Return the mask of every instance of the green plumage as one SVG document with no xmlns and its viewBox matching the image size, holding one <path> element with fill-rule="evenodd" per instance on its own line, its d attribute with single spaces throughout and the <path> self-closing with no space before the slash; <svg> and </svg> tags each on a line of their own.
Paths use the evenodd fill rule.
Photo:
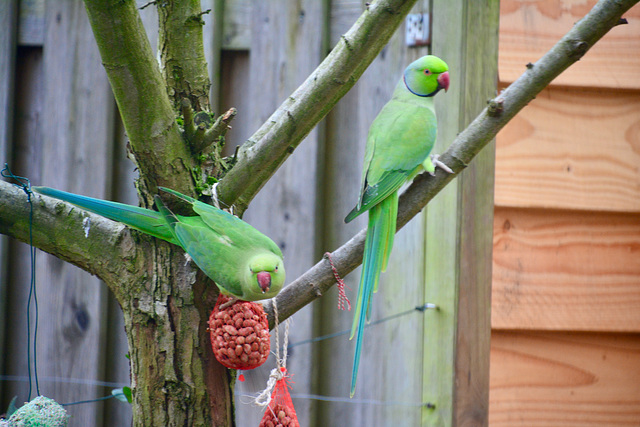
<svg viewBox="0 0 640 427">
<path fill-rule="evenodd" d="M 253 301 L 274 297 L 284 285 L 285 275 L 281 250 L 272 240 L 242 220 L 224 211 L 173 190 L 162 188 L 160 189 L 188 202 L 196 215 L 192 216 L 176 215 L 169 210 L 158 196 L 154 199 L 159 212 L 134 206 L 86 197 L 46 187 L 32 187 L 36 192 L 63 200 L 87 210 L 125 224 L 140 231 L 181 246 L 201 270 L 215 282 L 222 292 L 242 300 Z M 265 280 L 270 282 L 266 290 Z M 259 278 L 262 278 L 262 287 Z"/>
<path fill-rule="evenodd" d="M 391 100 L 384 106 L 370 127 L 366 147 L 360 197 L 358 203 L 345 219 L 347 223 L 364 212 L 369 211 L 369 219 L 363 259 L 362 273 L 355 308 L 351 337 L 356 337 L 356 343 L 351 386 L 351 397 L 355 391 L 365 323 L 370 314 L 372 294 L 377 291 L 380 273 L 385 271 L 395 235 L 399 188 L 424 170 L 432 173 L 435 169 L 429 156 L 436 138 L 437 124 L 432 98 L 441 88 L 448 89 L 448 66 L 436 56 L 425 56 L 410 64 L 396 87 Z"/>
</svg>

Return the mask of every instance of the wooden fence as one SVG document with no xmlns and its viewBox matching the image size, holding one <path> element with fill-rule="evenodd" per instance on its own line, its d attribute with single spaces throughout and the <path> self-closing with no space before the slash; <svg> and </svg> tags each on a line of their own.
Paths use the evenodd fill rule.
<svg viewBox="0 0 640 427">
<path fill-rule="evenodd" d="M 370 328 L 367 332 L 356 399 L 347 399 L 353 346 L 344 336 L 317 343 L 294 345 L 289 355 L 295 406 L 303 425 L 482 425 L 488 406 L 490 293 L 493 208 L 493 147 L 489 148 L 420 215 L 398 234 L 390 265 L 374 301 L 373 320 L 401 313 L 429 301 L 439 306 L 439 311 L 414 312 Z M 12 0 L 2 3 L 0 35 L 0 150 L 17 174 L 29 177 L 33 183 L 107 199 L 136 203 L 133 164 L 126 159 L 126 140 L 81 1 Z M 341 221 L 356 201 L 368 125 L 389 97 L 405 65 L 431 49 L 405 46 L 402 27 L 358 83 L 307 138 L 251 205 L 244 218 L 273 238 L 283 248 L 289 279 L 293 279 L 317 262 L 324 252 L 335 248 L 366 225 L 363 218 L 346 225 Z M 239 112 L 228 138 L 228 150 L 243 142 L 315 67 L 366 7 L 362 1 L 283 0 L 266 2 L 224 1 L 223 40 L 216 39 L 211 24 L 213 14 L 204 15 L 208 63 L 221 65 L 211 76 L 219 100 L 212 102 L 217 113 L 234 105 Z M 41 393 L 66 403 L 106 396 L 115 387 L 129 384 L 127 345 L 118 306 L 102 284 L 95 278 L 51 256 L 38 253 L 37 268 L 39 306 L 38 363 Z M 413 10 L 432 15 L 432 51 L 446 59 L 452 69 L 451 91 L 436 98 L 441 130 L 436 151 L 441 151 L 480 110 L 495 91 L 498 1 L 422 0 Z M 29 251 L 25 245 L 3 239 L 0 248 L 4 266 L 0 271 L 2 356 L 1 408 L 15 395 L 25 401 L 28 387 L 21 377 L 27 374 L 26 304 L 29 279 Z M 353 313 L 337 311 L 337 296 L 334 290 L 292 317 L 290 344 L 349 328 Z M 129 425 L 131 413 L 127 405 L 113 400 L 68 407 L 72 426 Z M 236 388 L 238 426 L 256 425 L 262 411 L 246 404 L 244 395 L 264 388 L 272 363 L 245 375 L 247 380 Z M 149 5 L 140 13 L 155 47 L 155 8 Z M 358 272 L 346 277 L 350 297 L 355 300 Z M 203 9 L 220 10 L 218 1 L 203 0 Z M 346 399 L 328 402 L 310 398 L 309 394 Z"/>
</svg>

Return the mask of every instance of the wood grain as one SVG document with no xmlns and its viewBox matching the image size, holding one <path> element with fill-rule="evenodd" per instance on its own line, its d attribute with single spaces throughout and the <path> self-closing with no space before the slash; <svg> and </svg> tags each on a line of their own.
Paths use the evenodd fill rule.
<svg viewBox="0 0 640 427">
<path fill-rule="evenodd" d="M 234 72 L 246 77 L 245 81 L 234 87 L 233 99 L 246 98 L 237 105 L 243 118 L 234 122 L 232 132 L 250 136 L 306 78 L 324 57 L 322 24 L 325 18 L 323 2 L 308 0 L 297 2 L 279 0 L 267 2 L 249 2 L 250 13 L 245 14 L 251 27 L 251 51 L 247 62 L 246 55 L 234 53 L 234 65 L 248 67 Z M 282 248 L 288 281 L 294 279 L 316 263 L 318 259 L 314 243 L 316 235 L 317 209 L 315 192 L 318 185 L 317 161 L 319 146 L 319 133 L 316 128 L 305 140 L 262 189 L 246 211 L 244 219 L 273 239 Z M 286 367 L 295 377 L 293 393 L 309 393 L 312 373 L 308 361 L 313 357 L 310 346 L 304 346 L 289 354 Z M 237 388 L 242 393 L 255 393 L 264 389 L 270 371 L 275 365 L 272 359 L 261 367 L 245 375 L 247 381 Z M 289 340 L 293 341 L 305 339 L 312 335 L 312 307 L 308 306 L 293 317 Z M 257 425 L 264 411 L 251 405 L 241 404 L 236 412 L 238 425 Z M 312 400 L 296 401 L 296 411 L 301 425 L 309 425 L 312 419 L 311 412 Z M 257 96 L 246 99 L 251 92 Z"/>
<path fill-rule="evenodd" d="M 495 208 L 492 310 L 492 324 L 493 328 L 592 331 L 640 331 L 640 263 L 637 258 L 640 253 L 640 214 L 623 214 Z"/>
<path fill-rule="evenodd" d="M 435 302 L 440 308 L 435 315 L 432 311 L 425 316 L 426 331 L 424 356 L 423 401 L 435 402 L 435 410 L 423 412 L 422 425 L 488 426 L 491 268 L 491 227 L 493 208 L 494 144 L 489 144 L 462 174 L 427 205 L 427 237 L 425 264 L 426 275 L 425 290 L 427 299 L 437 298 Z M 472 2 L 444 0 L 433 2 L 432 51 L 446 59 L 451 71 L 451 90 L 435 101 L 438 118 L 438 141 L 432 152 L 439 153 L 473 120 L 496 90 L 498 39 L 495 29 L 499 18 L 499 1 Z M 452 26 L 449 21 L 453 16 L 460 25 Z M 438 361 L 430 367 L 430 361 Z M 451 368 L 454 375 L 448 377 Z M 473 25 L 480 21 L 484 25 Z"/>
<path fill-rule="evenodd" d="M 366 140 L 370 124 L 390 97 L 406 64 L 427 52 L 426 48 L 409 49 L 404 45 L 403 32 L 398 30 L 383 51 L 374 61 L 351 91 L 340 101 L 327 117 L 323 177 L 321 191 L 323 250 L 333 250 L 367 225 L 367 215 L 362 215 L 347 225 L 343 219 L 356 203 L 358 198 Z M 318 402 L 316 425 L 387 426 L 399 420 L 406 425 L 421 425 L 422 411 L 420 407 L 423 376 L 422 371 L 425 333 L 424 316 L 416 312 L 365 330 L 363 348 L 354 400 L 367 399 L 384 402 L 398 402 L 399 395 L 408 406 L 342 402 Z M 425 216 L 420 214 L 396 235 L 387 271 L 380 276 L 379 292 L 372 297 L 372 320 L 410 310 L 425 301 L 425 272 L 423 267 L 425 247 Z M 332 396 L 348 397 L 350 384 L 355 343 L 344 336 L 317 344 L 317 393 Z M 317 302 L 316 331 L 318 335 L 350 329 L 354 313 L 337 310 L 337 292 L 333 288 L 330 293 Z M 351 1 L 332 2 L 331 37 L 338 37 L 363 10 L 363 4 Z M 349 299 L 355 304 L 361 271 L 360 267 L 345 277 Z M 428 11 L 428 1 L 419 1 L 412 11 Z"/>
<path fill-rule="evenodd" d="M 640 98 L 638 92 L 615 92 L 604 90 L 585 90 L 553 88 L 544 91 L 497 135 L 495 204 L 501 206 L 538 207 L 614 211 L 640 212 Z"/>
<path fill-rule="evenodd" d="M 491 427 L 541 427 L 638 426 L 640 422 L 640 336 L 635 334 L 560 333 L 509 332 L 493 332 L 491 351 L 491 382 L 489 419 Z"/>
<path fill-rule="evenodd" d="M 3 161 L 10 162 L 11 158 L 11 144 L 13 137 L 14 87 L 15 75 L 14 77 L 17 30 L 17 18 L 18 4 L 17 0 L 0 2 L 0 168 L 4 167 Z M 8 278 L 9 238 L 5 236 L 0 236 L 0 313 L 4 313 L 7 299 Z M 5 353 L 5 316 L 0 316 L 0 366 L 4 366 Z M 2 387 L 0 387 L 0 401 L 2 398 Z"/>
<path fill-rule="evenodd" d="M 222 42 L 222 48 L 228 50 L 249 50 L 251 46 L 252 34 L 252 17 L 253 9 L 252 2 L 248 0 L 226 0 L 224 7 L 223 35 Z"/>
<path fill-rule="evenodd" d="M 22 46 L 42 46 L 44 41 L 45 25 L 45 0 L 20 0 L 19 4 L 18 44 Z"/>
<path fill-rule="evenodd" d="M 533 1 L 511 0 L 501 0 L 499 73 L 502 82 L 511 83 L 525 71 L 525 63 L 534 63 L 581 18 L 594 6 L 597 0 L 537 0 Z M 636 5 L 625 16 L 631 24 L 616 27 L 588 52 L 583 58 L 555 80 L 553 85 L 561 85 L 590 87 L 640 89 L 640 54 L 640 26 L 636 25 L 640 18 L 640 5 Z"/>
<path fill-rule="evenodd" d="M 112 95 L 82 1 L 67 2 L 47 2 L 42 76 L 46 79 L 42 92 L 43 106 L 42 137 L 38 149 L 42 154 L 40 184 L 105 199 L 109 184 L 107 180 L 111 165 L 114 103 Z M 106 325 L 106 287 L 95 277 L 52 256 L 38 257 L 37 270 L 41 295 L 40 315 L 42 320 L 40 334 L 49 338 L 38 342 L 40 376 L 101 381 L 104 369 L 102 352 L 95 350 L 104 345 Z M 105 389 L 92 386 L 56 382 L 46 386 L 40 392 L 64 403 L 104 396 Z M 100 426 L 103 418 L 103 403 L 89 405 L 77 405 L 70 408 L 71 419 L 70 426 Z M 87 238 L 92 239 L 90 230 Z"/>
</svg>

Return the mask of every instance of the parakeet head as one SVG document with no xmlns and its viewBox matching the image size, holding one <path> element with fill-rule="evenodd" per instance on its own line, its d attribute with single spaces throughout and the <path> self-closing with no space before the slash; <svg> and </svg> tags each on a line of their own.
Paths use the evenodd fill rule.
<svg viewBox="0 0 640 427">
<path fill-rule="evenodd" d="M 426 55 L 411 63 L 405 70 L 404 75 L 404 82 L 408 90 L 415 95 L 423 97 L 429 97 L 433 96 L 441 89 L 447 90 L 449 86 L 449 77 L 447 64 L 438 57 L 431 55 Z"/>
<path fill-rule="evenodd" d="M 254 256 L 249 263 L 249 273 L 251 276 L 249 280 L 251 293 L 263 297 L 258 299 L 270 298 L 276 295 L 283 287 L 285 279 L 285 273 L 282 259 L 277 255 L 270 253 Z"/>
</svg>

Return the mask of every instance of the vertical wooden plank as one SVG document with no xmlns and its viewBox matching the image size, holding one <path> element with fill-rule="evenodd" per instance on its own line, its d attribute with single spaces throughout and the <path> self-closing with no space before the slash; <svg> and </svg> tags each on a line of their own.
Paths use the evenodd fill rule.
<svg viewBox="0 0 640 427">
<path fill-rule="evenodd" d="M 218 115 L 222 112 L 219 109 L 220 97 L 221 57 L 222 53 L 223 31 L 225 4 L 225 0 L 202 0 L 201 4 L 203 11 L 209 10 L 210 11 L 202 16 L 205 23 L 203 30 L 204 53 L 208 65 L 209 77 L 211 85 L 209 95 L 211 111 Z"/>
<path fill-rule="evenodd" d="M 43 96 L 42 171 L 40 183 L 74 192 L 104 198 L 108 187 L 106 176 L 111 164 L 111 145 L 113 138 L 113 103 L 110 90 L 83 6 L 81 1 L 47 2 L 43 68 L 46 77 Z M 38 346 L 40 375 L 66 379 L 100 380 L 103 374 L 103 352 L 95 350 L 104 346 L 106 311 L 105 286 L 96 278 L 54 257 L 41 256 L 37 265 L 41 297 L 40 317 L 50 321 L 41 323 Z M 110 391 L 92 386 L 56 382 L 41 385 L 41 392 L 61 402 L 70 402 L 103 396 Z M 69 407 L 71 418 L 70 426 L 102 425 L 102 402 Z"/>
<path fill-rule="evenodd" d="M 45 0 L 19 0 L 18 44 L 22 46 L 42 46 L 44 38 L 45 22 Z"/>
<path fill-rule="evenodd" d="M 155 5 L 150 5 L 139 11 L 142 22 L 147 34 L 152 50 L 155 52 L 157 51 L 158 37 L 158 18 L 157 9 Z M 136 4 L 139 9 L 149 2 L 146 0 L 136 0 Z"/>
<path fill-rule="evenodd" d="M 427 216 L 427 292 L 441 309 L 427 314 L 426 323 L 436 322 L 436 328 L 427 328 L 428 341 L 425 350 L 425 372 L 430 374 L 424 380 L 425 399 L 435 403 L 435 410 L 425 409 L 423 421 L 424 425 L 442 425 L 469 426 L 488 425 L 491 257 L 492 239 L 494 144 L 480 154 L 455 182 L 447 187 L 429 206 Z M 433 7 L 433 41 L 432 52 L 446 60 L 450 67 L 452 91 L 438 101 L 439 141 L 435 151 L 441 150 L 484 108 L 487 99 L 494 95 L 497 82 L 497 47 L 499 3 L 493 0 L 474 2 L 436 0 Z M 448 377 L 452 365 L 454 374 Z M 483 25 L 472 25 L 480 21 Z"/>
<path fill-rule="evenodd" d="M 28 177 L 35 183 L 39 182 L 41 157 L 38 148 L 42 130 L 42 93 L 43 87 L 42 52 L 41 48 L 19 48 L 16 55 L 15 90 L 15 121 L 13 136 L 14 144 L 13 148 L 12 170 L 17 174 Z M 6 321 L 11 327 L 6 329 L 6 343 L 10 343 L 5 354 L 5 373 L 22 377 L 23 381 L 3 383 L 5 408 L 14 396 L 18 396 L 17 402 L 22 403 L 28 400 L 27 326 L 26 311 L 30 279 L 29 246 L 11 239 L 8 246 L 9 258 L 7 276 L 7 308 Z M 30 329 L 33 333 L 33 316 Z"/>
<path fill-rule="evenodd" d="M 225 146 L 223 149 L 223 155 L 228 156 L 234 155 L 235 149 L 250 137 L 255 129 L 251 129 L 249 113 L 251 109 L 252 99 L 246 96 L 247 88 L 249 84 L 249 51 L 223 51 L 221 62 L 222 66 L 221 77 L 221 98 L 220 103 L 221 111 L 226 111 L 232 107 L 236 108 L 237 114 L 232 123 L 232 127 L 227 133 L 225 137 Z"/>
<path fill-rule="evenodd" d="M 128 340 L 126 334 L 122 309 L 113 294 L 109 292 L 107 298 L 108 305 L 107 322 L 108 326 L 105 353 L 105 381 L 131 386 L 130 363 L 126 356 L 129 352 Z M 127 156 L 127 139 L 122 122 L 116 114 L 114 128 L 114 136 L 115 142 L 114 146 L 113 177 L 109 199 L 123 203 L 134 205 L 138 205 L 138 199 L 134 181 L 138 175 L 134 164 Z M 132 422 L 132 408 L 129 404 L 112 399 L 105 402 L 104 421 L 104 426 L 129 426 Z M 117 114 L 117 106 L 113 106 Z"/>
<path fill-rule="evenodd" d="M 398 423 L 405 425 L 421 425 L 422 363 L 424 329 L 422 313 L 410 311 L 425 302 L 423 287 L 424 280 L 424 222 L 422 215 L 412 221 L 396 235 L 394 246 L 387 272 L 381 275 L 379 291 L 373 298 L 372 321 L 409 311 L 406 315 L 366 329 L 356 391 L 353 399 L 348 399 L 355 343 L 344 336 L 316 343 L 318 395 L 345 398 L 339 402 L 319 402 L 316 425 L 353 425 L 386 426 Z M 404 43 L 404 26 L 401 26 L 381 53 L 350 92 L 336 106 L 327 118 L 327 137 L 323 186 L 324 247 L 330 251 L 367 226 L 366 214 L 349 224 L 344 224 L 344 218 L 357 201 L 367 135 L 369 126 L 382 107 L 389 99 L 405 67 L 413 60 L 428 53 L 427 48 L 407 48 Z M 317 317 L 316 335 L 323 335 L 350 328 L 354 313 L 337 311 L 336 290 L 333 291 L 318 302 L 322 309 Z M 340 36 L 364 9 L 354 10 L 354 2 L 332 2 L 331 35 L 335 38 Z M 354 303 L 361 273 L 359 269 L 345 278 L 349 296 Z M 429 1 L 417 2 L 412 13 L 429 12 Z"/>
<path fill-rule="evenodd" d="M 224 0 L 224 13 L 223 30 L 222 47 L 226 50 L 250 50 L 252 32 L 251 22 L 252 9 L 253 5 L 251 0 Z"/>
<path fill-rule="evenodd" d="M 11 143 L 13 135 L 14 69 L 15 63 L 17 20 L 17 0 L 0 2 L 0 168 L 4 167 L 4 162 L 11 162 Z M 0 313 L 5 313 L 8 278 L 8 237 L 0 235 Z M 0 316 L 0 366 L 4 366 L 5 351 L 4 347 L 5 339 L 5 316 Z M 2 387 L 0 385 L 0 402 L 3 396 Z"/>
<path fill-rule="evenodd" d="M 252 3 L 252 40 L 245 96 L 251 97 L 249 114 L 251 130 L 257 129 L 290 94 L 315 69 L 324 55 L 322 24 L 325 19 L 325 2 L 306 0 L 298 1 L 281 0 L 276 1 Z M 272 238 L 283 250 L 287 276 L 291 280 L 297 277 L 318 261 L 315 243 L 316 236 L 317 206 L 316 199 L 317 175 L 318 131 L 314 129 L 287 162 L 265 186 L 250 206 L 244 219 Z M 310 348 L 300 347 L 290 354 L 287 362 L 289 371 L 294 375 L 293 392 L 309 393 L 311 377 L 308 362 L 311 358 Z M 292 317 L 289 341 L 305 339 L 311 335 L 312 319 L 312 307 L 308 307 Z M 265 387 L 269 370 L 274 367 L 272 358 L 262 367 L 244 375 L 248 380 L 237 389 L 241 393 L 260 391 Z M 257 425 L 263 412 L 249 405 L 239 403 L 237 410 L 238 426 Z M 301 425 L 310 425 L 310 400 L 296 400 L 295 405 Z"/>
</svg>

